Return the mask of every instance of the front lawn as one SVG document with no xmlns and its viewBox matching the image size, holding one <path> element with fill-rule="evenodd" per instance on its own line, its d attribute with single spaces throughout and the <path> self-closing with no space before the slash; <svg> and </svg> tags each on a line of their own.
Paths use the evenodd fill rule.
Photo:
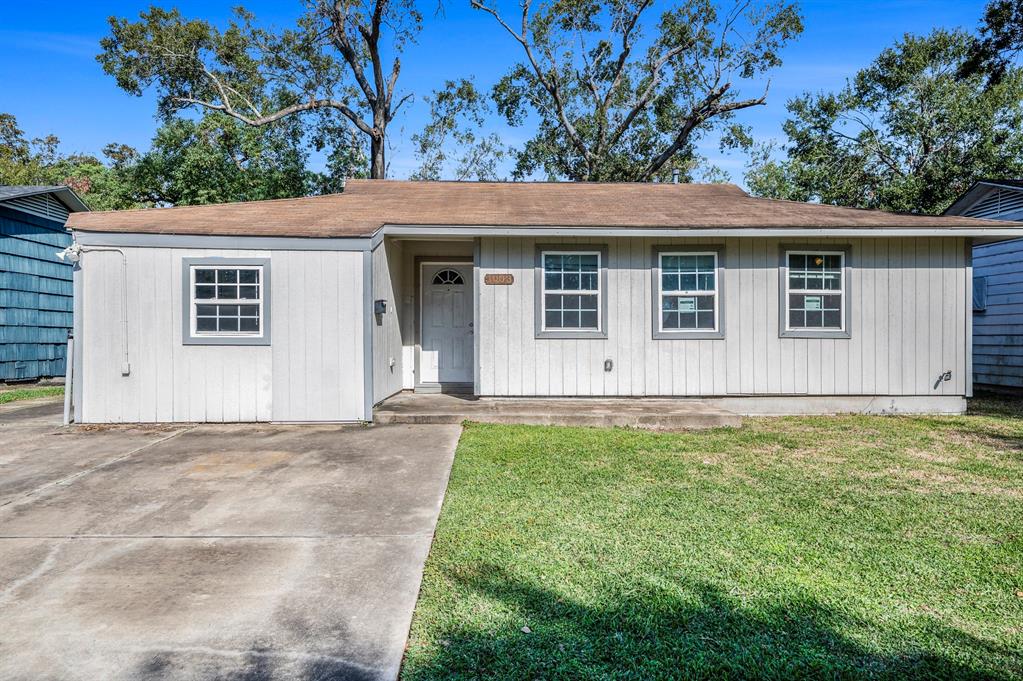
<svg viewBox="0 0 1023 681">
<path fill-rule="evenodd" d="M 62 396 L 64 393 L 64 386 L 44 386 L 40 387 L 19 388 L 0 391 L 0 404 L 16 401 L 47 397 Z"/>
<path fill-rule="evenodd" d="M 677 434 L 522 426 L 469 425 L 462 436 L 418 603 L 402 675 L 405 681 L 451 678 L 529 679 L 770 678 L 1023 678 L 1023 421 L 1016 405 L 988 401 L 980 413 L 962 417 L 862 417 L 747 419 L 743 429 Z"/>
</svg>

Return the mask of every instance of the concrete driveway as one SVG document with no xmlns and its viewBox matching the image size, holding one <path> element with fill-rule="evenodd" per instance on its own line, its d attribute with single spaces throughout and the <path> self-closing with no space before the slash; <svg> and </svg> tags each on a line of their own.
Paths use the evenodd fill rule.
<svg viewBox="0 0 1023 681">
<path fill-rule="evenodd" d="M 11 680 L 91 679 L 391 679 L 396 677 L 460 427 L 431 425 L 361 427 L 240 425 L 58 428 L 60 403 L 0 408 L 0 678 Z"/>
</svg>

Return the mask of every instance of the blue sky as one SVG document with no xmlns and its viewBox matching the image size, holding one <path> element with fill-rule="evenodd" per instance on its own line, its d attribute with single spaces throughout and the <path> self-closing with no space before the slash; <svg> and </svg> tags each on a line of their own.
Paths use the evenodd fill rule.
<svg viewBox="0 0 1023 681">
<path fill-rule="evenodd" d="M 107 16 L 135 17 L 151 3 L 140 0 L 109 0 L 103 3 L 50 1 L 41 12 L 36 3 L 5 0 L 0 30 L 0 112 L 13 113 L 28 136 L 59 135 L 64 151 L 98 153 L 106 143 L 115 141 L 146 149 L 156 126 L 154 96 L 133 97 L 121 92 L 95 61 L 99 39 L 107 34 Z M 938 26 L 975 29 L 985 3 L 953 0 L 897 0 L 888 2 L 851 0 L 836 2 L 803 2 L 805 30 L 801 37 L 784 51 L 785 64 L 773 73 L 768 105 L 739 113 L 740 120 L 751 125 L 757 140 L 781 139 L 786 100 L 807 90 L 829 90 L 841 87 L 848 77 L 906 32 L 923 34 Z M 479 85 L 488 89 L 519 56 L 513 44 L 500 32 L 490 17 L 468 9 L 468 0 L 447 1 L 444 16 L 428 16 L 421 38 L 405 54 L 399 86 L 420 96 L 391 126 L 390 176 L 406 177 L 415 164 L 408 137 L 424 124 L 426 108 L 421 99 L 445 79 L 474 75 Z M 287 26 L 302 9 L 299 0 L 252 0 L 243 4 L 265 24 Z M 225 23 L 237 2 L 182 0 L 157 4 L 178 7 L 184 15 Z M 712 140 L 701 151 L 740 182 L 744 158 L 738 154 L 722 157 Z M 528 138 L 528 130 L 494 126 L 511 145 Z"/>
</svg>

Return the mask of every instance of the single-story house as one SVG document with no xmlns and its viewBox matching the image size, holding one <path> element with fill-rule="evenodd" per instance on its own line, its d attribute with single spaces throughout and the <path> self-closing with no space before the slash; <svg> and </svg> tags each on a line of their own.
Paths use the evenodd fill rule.
<svg viewBox="0 0 1023 681">
<path fill-rule="evenodd" d="M 72 326 L 72 266 L 58 259 L 56 253 L 71 244 L 71 236 L 64 227 L 69 213 L 89 210 L 72 190 L 63 186 L 0 186 L 0 381 L 24 381 L 65 375 L 67 340 Z"/>
<path fill-rule="evenodd" d="M 977 244 L 973 250 L 974 265 L 973 280 L 973 375 L 975 384 L 988 389 L 1023 390 L 1023 239 Z M 1023 180 L 1007 179 L 991 179 L 977 182 L 945 211 L 945 215 L 957 215 L 996 220 L 1023 221 Z"/>
<path fill-rule="evenodd" d="M 481 396 L 701 397 L 722 399 L 724 407 L 741 413 L 867 411 L 962 412 L 971 393 L 971 246 L 1023 235 L 1023 225 L 963 217 L 907 215 L 753 198 L 734 185 L 404 182 L 352 180 L 340 195 L 233 204 L 70 215 L 76 267 L 74 399 L 79 422 L 217 421 L 369 421 L 375 404 L 400 391 L 462 391 Z"/>
</svg>

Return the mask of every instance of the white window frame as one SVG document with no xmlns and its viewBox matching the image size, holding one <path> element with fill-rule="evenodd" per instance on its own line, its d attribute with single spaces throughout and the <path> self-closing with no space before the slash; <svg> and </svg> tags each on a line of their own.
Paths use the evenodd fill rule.
<svg viewBox="0 0 1023 681">
<path fill-rule="evenodd" d="M 850 253 L 848 248 L 837 248 L 831 246 L 822 248 L 804 247 L 782 247 L 781 288 L 782 298 L 780 307 L 782 320 L 781 327 L 781 337 L 834 338 L 850 338 L 850 330 L 849 289 L 851 285 L 849 260 Z M 789 264 L 791 255 L 840 256 L 841 287 L 839 291 L 832 289 L 790 289 L 790 271 Z M 830 296 L 839 295 L 841 308 L 839 313 L 840 327 L 792 327 L 790 317 L 790 294 Z"/>
<path fill-rule="evenodd" d="M 656 320 L 657 331 L 662 334 L 672 334 L 687 335 L 712 333 L 716 334 L 720 332 L 720 302 L 719 291 L 720 287 L 719 254 L 717 250 L 686 251 L 669 250 L 659 250 L 657 254 L 657 306 L 658 312 Z M 663 259 L 667 256 L 713 256 L 714 289 L 710 291 L 700 290 L 684 290 L 665 292 L 663 288 Z M 663 327 L 663 299 L 666 294 L 675 297 L 712 297 L 714 301 L 714 328 L 675 329 Z"/>
<path fill-rule="evenodd" d="M 607 272 L 607 250 L 605 246 L 586 248 L 580 248 L 573 246 L 542 245 L 537 247 L 536 282 L 536 302 L 535 309 L 537 338 L 606 338 L 605 322 L 607 314 L 606 304 Z M 595 255 L 597 259 L 597 287 L 595 292 L 591 289 L 564 290 L 546 289 L 546 259 L 547 255 Z M 596 313 L 597 323 L 595 327 L 556 327 L 548 328 L 546 322 L 546 295 L 593 295 L 596 294 Z"/>
<path fill-rule="evenodd" d="M 182 262 L 183 304 L 183 343 L 187 345 L 270 345 L 270 308 L 269 301 L 270 281 L 270 260 L 261 258 L 246 259 L 224 258 L 184 258 Z M 256 299 L 223 299 L 219 298 L 203 299 L 196 298 L 196 273 L 200 270 L 231 270 L 238 271 L 247 270 L 259 272 Z M 197 329 L 197 309 L 198 305 L 259 305 L 259 331 L 201 331 Z"/>
</svg>

